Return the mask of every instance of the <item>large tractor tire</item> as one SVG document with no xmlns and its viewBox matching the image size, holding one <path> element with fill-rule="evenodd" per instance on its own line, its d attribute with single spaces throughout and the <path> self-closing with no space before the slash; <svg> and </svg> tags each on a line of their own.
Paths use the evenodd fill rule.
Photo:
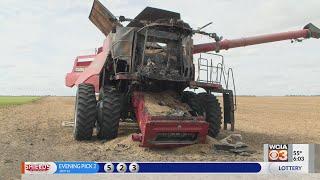
<svg viewBox="0 0 320 180">
<path fill-rule="evenodd" d="M 80 84 L 78 87 L 76 97 L 75 107 L 74 122 L 74 138 L 79 141 L 84 140 L 90 140 L 92 136 L 94 126 L 97 118 L 97 114 L 96 105 L 97 104 L 95 94 L 94 86 L 90 84 Z"/>
<path fill-rule="evenodd" d="M 221 106 L 218 100 L 214 95 L 205 93 L 198 93 L 200 94 L 189 96 L 190 97 L 187 102 L 187 103 L 193 111 L 195 113 L 192 115 L 200 115 L 205 116 L 205 119 L 209 124 L 208 136 L 215 137 L 219 134 L 221 128 L 222 118 Z"/>
<path fill-rule="evenodd" d="M 128 118 L 128 111 L 130 103 L 128 101 L 128 96 L 124 93 L 122 93 L 118 92 L 117 94 L 119 95 L 120 101 L 120 117 L 121 119 L 125 119 Z M 102 100 L 104 96 L 104 92 L 107 90 L 104 90 L 102 87 L 100 90 L 99 96 L 99 100 Z"/>
<path fill-rule="evenodd" d="M 181 101 L 184 103 L 188 103 L 188 101 L 196 96 L 196 93 L 189 91 L 183 91 L 181 95 Z"/>
<path fill-rule="evenodd" d="M 108 140 L 113 139 L 117 137 L 121 112 L 121 94 L 117 91 L 113 89 L 109 88 L 105 88 L 103 92 L 103 95 L 99 103 L 98 111 L 97 132 L 97 137 L 102 140 Z"/>
</svg>

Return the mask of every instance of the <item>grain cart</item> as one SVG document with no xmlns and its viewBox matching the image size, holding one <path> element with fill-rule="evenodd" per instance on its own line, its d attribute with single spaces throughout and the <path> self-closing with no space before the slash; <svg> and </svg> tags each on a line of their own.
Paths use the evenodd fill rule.
<svg viewBox="0 0 320 180">
<path fill-rule="evenodd" d="M 139 142 L 142 147 L 173 147 L 205 142 L 206 136 L 216 137 L 221 129 L 222 119 L 222 111 L 219 101 L 213 93 L 221 93 L 223 101 L 223 118 L 224 130 L 229 124 L 234 130 L 235 92 L 232 69 L 225 68 L 223 57 L 216 53 L 222 50 L 283 40 L 297 40 L 320 37 L 320 30 L 310 23 L 301 30 L 231 40 L 223 39 L 215 33 L 204 32 L 200 29 L 192 29 L 188 24 L 181 20 L 179 13 L 150 7 L 146 8 L 132 20 L 123 16 L 116 17 L 99 2 L 95 0 L 90 13 L 89 18 L 106 37 L 102 46 L 92 55 L 76 57 L 72 72 L 66 75 L 66 86 L 70 87 L 77 86 L 74 121 L 74 136 L 76 140 L 90 140 L 95 127 L 99 139 L 109 140 L 117 137 L 120 121 L 132 120 L 138 124 L 141 133 L 132 134 L 132 139 Z M 197 33 L 211 37 L 213 42 L 202 44 L 193 44 L 192 36 Z M 206 92 L 197 94 L 185 89 L 193 89 L 202 88 Z M 198 54 L 199 58 L 195 62 L 193 54 Z M 125 21 L 129 21 L 126 26 L 121 25 Z"/>
</svg>

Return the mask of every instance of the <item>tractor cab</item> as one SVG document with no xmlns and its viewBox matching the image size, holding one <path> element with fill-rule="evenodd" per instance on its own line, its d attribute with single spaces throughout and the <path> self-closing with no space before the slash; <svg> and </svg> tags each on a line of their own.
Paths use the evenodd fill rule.
<svg viewBox="0 0 320 180">
<path fill-rule="evenodd" d="M 194 70 L 192 60 L 192 41 L 191 37 L 192 35 L 189 29 L 183 27 L 183 21 L 179 22 L 175 22 L 175 24 L 164 23 L 164 24 L 159 23 L 155 23 L 145 26 L 137 31 L 136 51 L 133 64 L 135 69 L 139 75 L 146 78 L 158 80 L 173 81 L 190 81 L 193 77 Z"/>
<path fill-rule="evenodd" d="M 183 22 L 180 18 L 180 14 L 156 8 L 146 7 L 135 19 L 127 19 L 122 17 L 123 21 L 127 20 L 131 22 L 124 28 L 117 20 L 109 35 L 111 38 L 111 58 L 116 61 L 115 73 L 129 73 L 141 78 L 156 80 L 171 81 L 189 81 L 194 79 L 194 70 L 192 60 L 192 50 L 193 42 L 191 38 L 192 36 L 192 30 L 188 24 Z"/>
</svg>

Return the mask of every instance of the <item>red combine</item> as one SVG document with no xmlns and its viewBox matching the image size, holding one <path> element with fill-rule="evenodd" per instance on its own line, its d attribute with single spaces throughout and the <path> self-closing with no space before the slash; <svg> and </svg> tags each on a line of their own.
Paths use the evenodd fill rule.
<svg viewBox="0 0 320 180">
<path fill-rule="evenodd" d="M 80 56 L 76 58 L 72 72 L 66 75 L 66 86 L 70 87 L 77 86 L 74 122 L 74 136 L 76 140 L 90 140 L 96 127 L 98 139 L 110 140 L 117 137 L 120 121 L 131 121 L 138 123 L 141 132 L 132 136 L 133 140 L 140 141 L 142 147 L 173 147 L 205 142 L 206 136 L 216 137 L 221 129 L 222 119 L 222 112 L 220 104 L 217 98 L 213 93 L 221 93 L 223 98 L 223 114 L 224 130 L 231 123 L 231 130 L 234 130 L 235 92 L 232 69 L 226 69 L 224 65 L 223 56 L 211 52 L 264 43 L 286 40 L 297 40 L 320 37 L 320 30 L 312 24 L 308 24 L 301 30 L 230 40 L 224 40 L 216 34 L 193 29 L 186 23 L 181 20 L 179 13 L 148 7 L 133 19 L 128 19 L 121 15 L 118 19 L 99 2 L 95 0 L 89 18 L 106 36 L 103 46 L 99 48 L 94 55 Z M 192 36 L 196 33 L 206 35 L 212 38 L 215 42 L 193 45 Z M 194 93 L 189 89 L 204 89 L 203 93 Z M 193 55 L 201 53 L 195 64 Z M 124 27 L 120 22 L 129 21 L 128 25 Z"/>
</svg>

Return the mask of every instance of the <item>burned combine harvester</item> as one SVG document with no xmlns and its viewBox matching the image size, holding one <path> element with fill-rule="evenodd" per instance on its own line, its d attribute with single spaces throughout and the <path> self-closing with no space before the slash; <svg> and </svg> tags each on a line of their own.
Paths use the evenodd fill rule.
<svg viewBox="0 0 320 180">
<path fill-rule="evenodd" d="M 66 86 L 70 87 L 77 86 L 74 122 L 74 136 L 76 140 L 87 140 L 92 137 L 93 129 L 96 128 L 98 138 L 110 140 L 117 137 L 120 120 L 132 119 L 139 125 L 141 133 L 132 135 L 132 139 L 140 142 L 142 147 L 172 147 L 197 143 L 204 143 L 207 135 L 214 137 L 218 135 L 222 121 L 222 112 L 219 101 L 212 93 L 221 93 L 223 98 L 223 114 L 224 130 L 230 123 L 232 131 L 234 127 L 235 93 L 232 69 L 225 69 L 222 55 L 207 52 L 251 45 L 291 39 L 320 38 L 320 30 L 310 23 L 302 30 L 231 40 L 225 40 L 213 33 L 206 33 L 200 29 L 194 30 L 186 23 L 181 20 L 179 13 L 148 7 L 133 19 L 128 19 L 122 16 L 117 19 L 99 1 L 95 0 L 89 18 L 106 36 L 103 46 L 99 48 L 95 54 L 77 57 L 72 72 L 66 75 Z M 196 33 L 207 35 L 216 41 L 211 43 L 194 45 L 191 37 Z M 184 90 L 187 88 L 193 89 L 203 88 L 205 93 L 195 93 Z M 198 62 L 194 63 L 193 54 L 206 53 L 200 55 Z M 124 21 L 130 21 L 126 27 L 120 23 Z M 213 59 L 221 58 L 215 65 Z M 99 94 L 98 99 L 95 93 Z"/>
</svg>

